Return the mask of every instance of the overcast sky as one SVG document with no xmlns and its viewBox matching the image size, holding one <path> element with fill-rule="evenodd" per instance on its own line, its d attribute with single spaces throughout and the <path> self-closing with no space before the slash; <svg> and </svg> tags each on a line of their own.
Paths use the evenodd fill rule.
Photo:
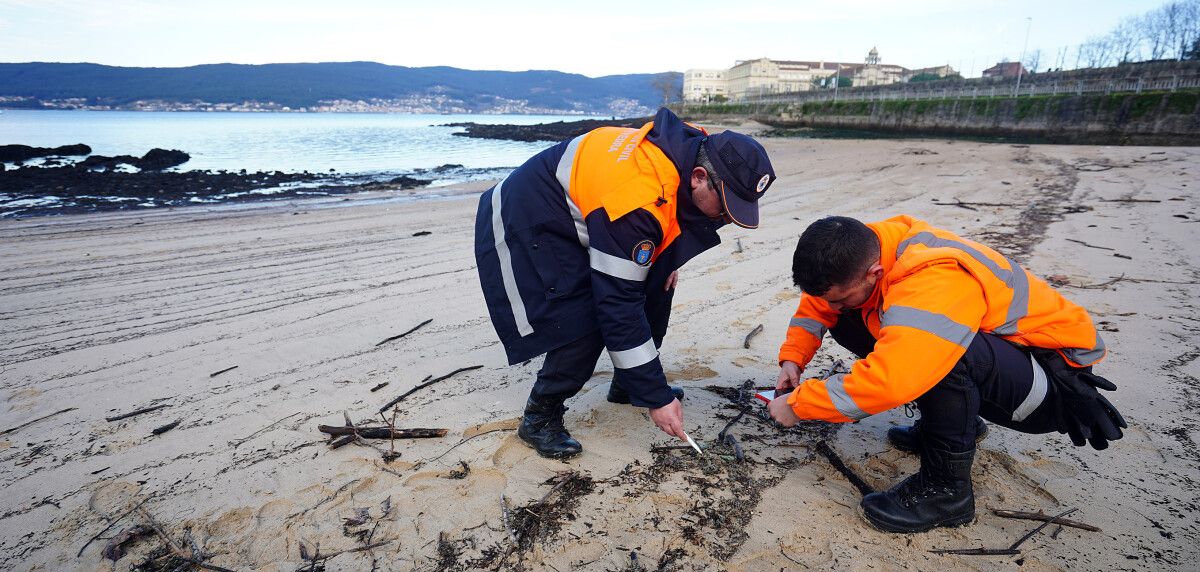
<svg viewBox="0 0 1200 572">
<path fill-rule="evenodd" d="M 1029 50 L 1042 49 L 1042 67 L 1055 67 L 1060 49 L 1107 32 L 1123 18 L 1160 7 L 1162 0 L 893 0 L 807 1 L 727 0 L 719 2 L 522 0 L 362 1 L 255 0 L 167 1 L 137 0 L 0 0 L 0 62 L 89 62 L 122 66 L 174 67 L 225 62 L 253 64 L 288 62 L 366 61 L 408 66 L 445 65 L 470 69 L 505 70 L 551 69 L 593 76 L 728 67 L 738 60 L 759 58 L 860 62 L 872 46 L 877 46 L 883 62 L 914 68 L 948 64 L 972 76 L 1002 58 L 1019 59 L 1028 26 Z"/>
</svg>

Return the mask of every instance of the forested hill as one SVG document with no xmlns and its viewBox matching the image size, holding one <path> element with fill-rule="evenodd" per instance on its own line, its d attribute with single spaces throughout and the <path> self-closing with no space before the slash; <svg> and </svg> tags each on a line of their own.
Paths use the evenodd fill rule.
<svg viewBox="0 0 1200 572">
<path fill-rule="evenodd" d="M 0 63 L 0 107 L 19 108 L 173 109 L 278 109 L 442 112 L 579 112 L 612 115 L 650 114 L 667 96 L 677 98 L 683 76 L 679 73 L 614 75 L 595 78 L 553 71 L 478 71 L 447 67 L 402 67 L 368 62 L 246 65 L 218 64 L 176 68 L 132 68 L 83 63 Z"/>
</svg>

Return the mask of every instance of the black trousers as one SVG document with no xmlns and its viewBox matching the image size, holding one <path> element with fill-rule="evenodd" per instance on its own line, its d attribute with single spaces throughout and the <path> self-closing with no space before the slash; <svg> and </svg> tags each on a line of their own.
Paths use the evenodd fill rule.
<svg viewBox="0 0 1200 572">
<path fill-rule="evenodd" d="M 605 346 L 600 331 L 596 331 L 547 353 L 531 392 L 531 398 L 563 401 L 577 394 L 594 372 L 596 364 Z M 663 292 L 663 286 L 670 273 L 664 270 L 656 272 L 653 266 L 646 280 L 646 293 L 645 310 L 655 347 L 660 347 L 667 330 L 675 288 Z M 613 383 L 629 392 L 621 369 L 615 369 Z"/>
<path fill-rule="evenodd" d="M 937 448 L 954 452 L 973 450 L 975 446 L 975 419 L 978 415 L 993 423 L 1026 433 L 1040 434 L 1057 431 L 1053 416 L 1058 398 L 1051 382 L 1036 388 L 1034 364 L 1027 350 L 992 334 L 978 333 L 972 340 L 963 356 L 952 369 L 938 384 L 915 400 L 921 415 L 921 435 L 923 441 Z M 876 340 L 862 321 L 861 313 L 855 311 L 841 314 L 836 325 L 829 330 L 835 342 L 864 359 L 874 348 Z M 1036 408 L 1029 410 L 1026 401 L 1039 395 L 1045 390 L 1044 397 Z"/>
</svg>

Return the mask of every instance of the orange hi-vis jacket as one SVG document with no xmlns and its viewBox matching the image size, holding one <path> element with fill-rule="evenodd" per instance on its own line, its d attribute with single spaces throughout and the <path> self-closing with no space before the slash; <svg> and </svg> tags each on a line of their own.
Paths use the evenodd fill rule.
<svg viewBox="0 0 1200 572">
<path fill-rule="evenodd" d="M 1000 253 L 905 215 L 866 225 L 880 238 L 883 274 L 867 302 L 859 310 L 869 331 L 877 340 L 872 353 L 855 363 L 849 373 L 803 381 L 787 399 L 799 418 L 843 422 L 861 419 L 915 400 L 937 384 L 954 367 L 978 332 L 989 333 L 1021 345 L 1057 350 L 1072 366 L 1083 367 L 1096 363 L 1105 357 L 1105 346 L 1086 311 Z M 792 320 L 778 358 L 805 367 L 812 358 L 828 328 L 835 326 L 839 314 L 820 298 L 804 294 Z"/>
</svg>

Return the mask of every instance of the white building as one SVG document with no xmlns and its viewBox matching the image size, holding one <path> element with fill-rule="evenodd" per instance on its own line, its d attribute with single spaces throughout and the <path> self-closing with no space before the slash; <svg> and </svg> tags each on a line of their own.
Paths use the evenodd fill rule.
<svg viewBox="0 0 1200 572">
<path fill-rule="evenodd" d="M 688 102 L 709 102 L 715 99 L 728 98 L 727 84 L 726 79 L 727 70 L 721 69 L 690 69 L 684 72 L 683 87 L 683 101 Z"/>
</svg>

